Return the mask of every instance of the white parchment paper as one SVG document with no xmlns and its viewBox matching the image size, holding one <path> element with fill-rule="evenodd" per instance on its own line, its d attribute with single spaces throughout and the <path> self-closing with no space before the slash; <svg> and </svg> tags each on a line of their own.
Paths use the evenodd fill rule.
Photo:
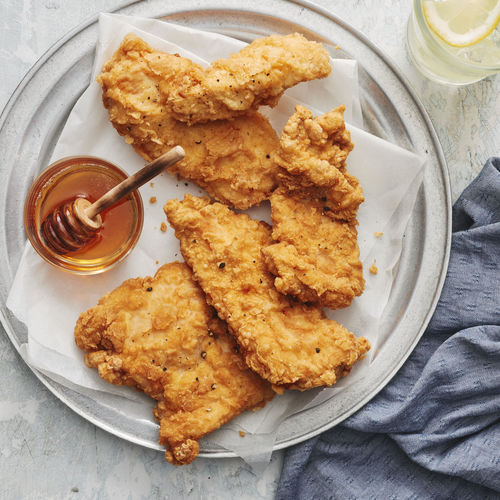
<svg viewBox="0 0 500 500">
<path fill-rule="evenodd" d="M 114 386 L 101 380 L 96 371 L 86 367 L 82 352 L 75 345 L 73 331 L 79 314 L 96 305 L 99 298 L 129 278 L 154 274 L 163 263 L 182 259 L 173 230 L 160 231 L 160 224 L 166 220 L 162 206 L 171 198 L 183 199 L 185 193 L 196 195 L 205 194 L 200 188 L 184 180 L 180 181 L 166 173 L 140 189 L 145 204 L 145 219 L 143 232 L 136 248 L 121 265 L 103 274 L 90 276 L 76 276 L 54 268 L 39 257 L 28 242 L 7 301 L 7 306 L 28 327 L 28 343 L 22 346 L 22 354 L 27 363 L 60 383 L 138 418 L 153 420 L 151 409 L 154 403 L 147 397 L 128 388 Z M 404 230 L 412 211 L 423 173 L 425 159 L 362 131 L 356 61 L 332 59 L 332 75 L 326 79 L 301 84 L 289 90 L 275 109 L 261 108 L 279 134 L 298 103 L 304 104 L 317 115 L 327 112 L 341 104 L 346 105 L 345 119 L 355 146 L 347 161 L 348 170 L 360 179 L 366 200 L 358 211 L 360 252 L 365 271 L 366 287 L 363 295 L 346 310 L 327 313 L 358 336 L 366 336 L 378 349 L 378 326 L 391 289 L 394 269 L 400 255 Z M 173 25 L 161 21 L 101 13 L 95 62 L 91 84 L 72 110 L 53 154 L 52 161 L 68 156 L 86 154 L 105 158 L 132 174 L 146 164 L 113 128 L 101 100 L 101 88 L 94 79 L 128 32 L 133 32 L 157 49 L 187 57 L 204 66 L 215 60 L 240 50 L 245 44 L 232 38 Z M 349 376 L 330 388 L 303 392 L 288 391 L 257 412 L 246 412 L 204 439 L 215 442 L 252 463 L 269 461 L 278 424 L 289 415 L 324 401 L 365 375 L 376 350 L 374 348 L 365 359 L 357 364 Z M 270 222 L 270 205 L 266 202 L 248 211 L 252 217 Z M 376 276 L 368 270 L 375 260 L 379 271 Z M 154 196 L 159 200 L 153 205 L 148 200 Z M 239 429 L 246 433 L 244 440 L 239 436 Z M 376 238 L 375 232 L 383 232 L 383 237 Z"/>
</svg>

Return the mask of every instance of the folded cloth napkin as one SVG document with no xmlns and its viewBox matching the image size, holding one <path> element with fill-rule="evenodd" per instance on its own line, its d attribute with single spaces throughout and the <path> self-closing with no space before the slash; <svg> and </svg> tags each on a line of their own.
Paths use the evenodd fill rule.
<svg viewBox="0 0 500 500">
<path fill-rule="evenodd" d="M 463 193 L 453 208 L 453 230 L 450 263 L 442 294 L 432 319 L 417 347 L 390 383 L 369 403 L 343 423 L 316 437 L 287 450 L 276 496 L 276 500 L 295 499 L 500 499 L 500 158 L 491 158 L 479 175 Z"/>
</svg>

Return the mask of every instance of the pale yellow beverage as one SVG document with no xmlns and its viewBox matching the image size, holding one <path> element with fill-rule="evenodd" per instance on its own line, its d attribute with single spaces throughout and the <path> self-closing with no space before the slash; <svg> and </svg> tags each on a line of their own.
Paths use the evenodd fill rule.
<svg viewBox="0 0 500 500">
<path fill-rule="evenodd" d="M 500 71 L 500 28 L 498 16 L 500 12 L 500 0 L 414 0 L 414 8 L 407 27 L 407 42 L 409 55 L 416 68 L 426 77 L 437 82 L 450 85 L 462 85 L 475 82 Z"/>
</svg>

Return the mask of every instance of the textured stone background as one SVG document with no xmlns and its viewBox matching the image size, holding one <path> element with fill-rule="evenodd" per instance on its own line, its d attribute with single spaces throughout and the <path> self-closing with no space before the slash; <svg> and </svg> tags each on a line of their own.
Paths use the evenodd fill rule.
<svg viewBox="0 0 500 500">
<path fill-rule="evenodd" d="M 282 452 L 274 453 L 271 464 L 260 478 L 240 459 L 198 460 L 188 467 L 175 468 L 166 463 L 162 454 L 124 441 L 101 430 L 77 415 L 49 392 L 26 366 L 0 326 L 0 499 L 7 499 L 199 499 L 274 499 L 282 461 Z M 412 0 L 316 0 L 317 4 L 333 12 L 363 32 L 393 59 L 407 77 L 420 97 L 435 127 L 448 162 L 454 201 L 468 183 L 475 177 L 489 157 L 500 155 L 500 77 L 491 77 L 473 85 L 455 88 L 444 87 L 426 80 L 408 62 L 404 45 L 407 19 L 411 9 Z M 4 107 L 10 96 L 33 63 L 61 37 L 80 23 L 99 12 L 119 4 L 116 0 L 0 0 L 0 110 Z"/>
</svg>

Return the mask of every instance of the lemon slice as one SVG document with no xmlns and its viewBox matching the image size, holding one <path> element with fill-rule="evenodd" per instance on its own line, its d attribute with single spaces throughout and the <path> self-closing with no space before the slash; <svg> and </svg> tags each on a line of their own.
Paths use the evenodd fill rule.
<svg viewBox="0 0 500 500">
<path fill-rule="evenodd" d="M 422 5 L 425 18 L 430 28 L 442 39 L 450 45 L 457 47 L 465 47 L 480 41 L 490 35 L 500 21 L 500 0 L 446 0 L 440 1 L 424 0 Z"/>
</svg>

